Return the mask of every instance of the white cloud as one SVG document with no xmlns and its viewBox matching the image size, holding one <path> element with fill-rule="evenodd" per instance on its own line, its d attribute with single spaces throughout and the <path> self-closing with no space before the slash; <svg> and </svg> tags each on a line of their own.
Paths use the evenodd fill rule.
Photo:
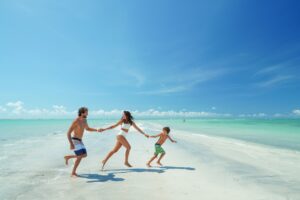
<svg viewBox="0 0 300 200">
<path fill-rule="evenodd" d="M 143 111 L 135 110 L 131 111 L 134 117 L 139 118 L 226 118 L 230 117 L 253 118 L 280 117 L 292 117 L 292 114 L 286 115 L 278 113 L 271 115 L 261 112 L 257 113 L 234 115 L 227 113 L 219 113 L 215 112 L 216 108 L 212 106 L 211 111 L 189 111 L 185 109 L 182 109 L 178 111 L 173 110 L 169 110 L 165 111 L 159 108 L 157 109 L 151 109 Z M 39 108 L 27 109 L 22 101 L 18 101 L 14 102 L 7 102 L 6 107 L 0 106 L 1 118 L 39 118 L 43 119 L 50 118 L 73 118 L 77 116 L 77 110 L 68 110 L 65 106 L 61 105 L 54 105 L 49 109 L 43 108 Z M 90 118 L 121 118 L 123 110 L 119 109 L 107 110 L 100 109 L 98 110 L 90 110 L 89 113 Z M 293 115 L 300 116 L 300 109 L 296 109 L 292 111 Z"/>
<path fill-rule="evenodd" d="M 67 112 L 65 107 L 61 105 L 54 105 L 52 106 L 53 110 L 52 112 L 59 114 L 65 114 L 69 113 Z"/>
<path fill-rule="evenodd" d="M 0 107 L 0 112 L 6 112 L 6 108 L 5 108 L 1 106 Z"/>
<path fill-rule="evenodd" d="M 244 118 L 263 118 L 268 117 L 268 115 L 264 113 L 253 113 L 251 114 L 242 114 L 238 115 L 239 117 Z"/>
<path fill-rule="evenodd" d="M 125 73 L 130 76 L 134 78 L 135 80 L 136 86 L 139 87 L 144 84 L 145 80 L 145 79 L 144 75 L 143 75 L 137 71 L 132 70 L 134 69 L 129 69 L 129 68 L 125 70 Z"/>
<path fill-rule="evenodd" d="M 268 67 L 262 69 L 258 71 L 255 75 L 262 75 L 274 73 L 278 73 L 276 72 L 281 69 L 283 66 L 279 65 L 276 65 Z"/>
<path fill-rule="evenodd" d="M 0 106 L 0 111 L 5 111 L 6 116 L 0 116 L 3 118 L 7 117 L 8 118 L 71 118 L 77 116 L 77 111 L 68 111 L 65 106 L 59 105 L 52 105 L 51 109 L 47 109 L 43 108 L 43 109 L 38 108 L 30 109 L 25 108 L 23 102 L 19 101 L 15 102 L 10 102 L 5 105 L 11 109 L 9 110 Z M 178 118 L 201 117 L 230 117 L 233 115 L 228 114 L 209 112 L 202 111 L 198 112 L 184 110 L 178 111 L 171 110 L 167 111 L 163 111 L 159 109 L 158 110 L 154 109 L 148 109 L 150 110 L 142 111 L 135 110 L 131 112 L 135 117 L 154 118 Z M 90 117 L 105 118 L 117 118 L 121 117 L 123 110 L 119 109 L 115 109 L 107 111 L 101 109 L 97 110 L 89 110 Z"/>
<path fill-rule="evenodd" d="M 293 109 L 293 114 L 299 116 L 300 116 L 300 109 L 295 109 L 294 111 Z"/>
<path fill-rule="evenodd" d="M 5 105 L 10 108 L 11 108 L 13 113 L 18 114 L 20 114 L 23 110 L 23 102 L 21 101 L 17 101 L 15 102 L 9 102 Z"/>
<path fill-rule="evenodd" d="M 272 77 L 272 78 L 265 81 L 263 81 L 257 84 L 260 87 L 270 87 L 286 82 L 289 80 L 293 79 L 294 77 L 290 75 L 277 75 L 279 76 Z"/>
<path fill-rule="evenodd" d="M 176 93 L 184 91 L 188 89 L 186 86 L 175 86 L 177 87 L 164 88 L 156 90 L 148 91 L 139 92 L 138 94 L 154 95 L 163 94 L 167 94 Z"/>
<path fill-rule="evenodd" d="M 217 78 L 229 72 L 223 69 L 206 70 L 200 69 L 189 70 L 185 70 L 181 72 L 176 73 L 176 75 L 169 76 L 165 75 L 162 83 L 159 83 L 163 86 L 159 88 L 154 90 L 146 91 L 142 91 L 137 94 L 140 94 L 153 95 L 166 94 L 183 92 L 191 89 L 197 85 L 201 83 L 209 81 Z"/>
</svg>

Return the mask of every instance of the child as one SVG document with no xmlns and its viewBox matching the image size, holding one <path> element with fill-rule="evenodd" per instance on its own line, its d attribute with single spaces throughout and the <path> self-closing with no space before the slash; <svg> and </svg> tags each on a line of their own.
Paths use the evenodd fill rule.
<svg viewBox="0 0 300 200">
<path fill-rule="evenodd" d="M 159 138 L 159 139 L 155 145 L 155 151 L 154 155 L 149 161 L 147 164 L 148 167 L 152 167 L 151 164 L 152 161 L 156 158 L 157 158 L 158 154 L 162 153 L 161 154 L 157 162 L 158 165 L 162 166 L 161 162 L 160 162 L 161 160 L 164 156 L 166 154 L 164 150 L 161 146 L 166 140 L 166 139 L 170 139 L 171 142 L 176 143 L 176 141 L 172 139 L 169 135 L 170 129 L 169 127 L 165 127 L 161 130 L 163 130 L 163 132 L 159 134 L 154 136 L 149 136 L 152 138 L 160 137 Z"/>
</svg>

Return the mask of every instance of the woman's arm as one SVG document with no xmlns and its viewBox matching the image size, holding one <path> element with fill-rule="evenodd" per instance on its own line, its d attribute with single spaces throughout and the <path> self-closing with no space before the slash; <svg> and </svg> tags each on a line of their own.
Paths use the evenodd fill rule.
<svg viewBox="0 0 300 200">
<path fill-rule="evenodd" d="M 121 120 L 117 122 L 117 123 L 113 125 L 103 129 L 103 131 L 113 129 L 122 124 L 123 122 L 122 118 Z"/>
<path fill-rule="evenodd" d="M 161 133 L 157 135 L 150 136 L 148 137 L 153 138 L 160 137 L 161 135 Z"/>
<path fill-rule="evenodd" d="M 145 133 L 133 122 L 132 125 L 135 129 L 146 137 L 149 138 L 149 137 L 150 136 Z"/>
</svg>

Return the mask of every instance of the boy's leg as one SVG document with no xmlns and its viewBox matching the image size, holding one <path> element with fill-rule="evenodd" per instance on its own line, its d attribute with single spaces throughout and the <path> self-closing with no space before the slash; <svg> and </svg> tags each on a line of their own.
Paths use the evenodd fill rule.
<svg viewBox="0 0 300 200">
<path fill-rule="evenodd" d="M 151 164 L 152 161 L 156 158 L 157 158 L 158 155 L 157 154 L 153 154 L 155 155 L 148 161 L 147 165 L 148 167 L 152 167 Z"/>
<path fill-rule="evenodd" d="M 160 156 L 157 162 L 158 165 L 162 166 L 161 162 L 160 162 L 163 157 L 164 157 L 166 153 L 164 151 Z"/>
</svg>

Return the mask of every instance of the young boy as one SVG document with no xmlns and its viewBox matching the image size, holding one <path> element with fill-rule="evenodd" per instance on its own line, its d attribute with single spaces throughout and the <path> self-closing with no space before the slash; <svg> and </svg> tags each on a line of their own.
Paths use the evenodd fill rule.
<svg viewBox="0 0 300 200">
<path fill-rule="evenodd" d="M 161 146 L 168 138 L 171 142 L 176 143 L 176 141 L 172 139 L 169 135 L 170 131 L 170 128 L 168 127 L 164 127 L 162 133 L 161 133 L 157 135 L 151 136 L 149 137 L 153 138 L 160 137 L 155 145 L 155 151 L 154 155 L 149 161 L 147 164 L 148 167 L 152 167 L 151 164 L 152 161 L 156 158 L 157 158 L 158 154 L 162 153 L 161 154 L 157 162 L 158 165 L 162 166 L 161 162 L 160 162 L 161 160 L 164 156 L 166 154 L 164 150 Z"/>
</svg>

